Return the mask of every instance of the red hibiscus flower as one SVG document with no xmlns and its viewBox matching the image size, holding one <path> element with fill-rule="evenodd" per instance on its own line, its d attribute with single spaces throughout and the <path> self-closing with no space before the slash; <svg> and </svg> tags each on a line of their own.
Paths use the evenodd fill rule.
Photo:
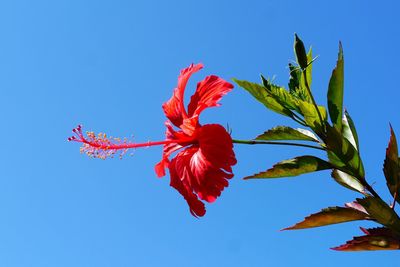
<svg viewBox="0 0 400 267">
<path fill-rule="evenodd" d="M 197 89 L 191 97 L 189 105 L 186 110 L 183 102 L 185 87 L 191 75 L 203 68 L 202 64 L 192 65 L 181 71 L 178 80 L 178 86 L 174 90 L 172 97 L 162 106 L 168 120 L 166 122 L 166 140 L 157 142 L 133 143 L 115 138 L 111 140 L 104 134 L 96 135 L 90 131 L 85 138 L 80 125 L 73 130 L 76 135 L 67 140 L 83 143 L 81 150 L 94 157 L 104 158 L 113 155 L 119 151 L 125 152 L 131 148 L 145 147 L 159 145 L 164 145 L 162 160 L 154 168 L 159 177 L 165 176 L 165 168 L 169 169 L 171 180 L 170 185 L 176 189 L 186 200 L 190 208 L 190 212 L 195 216 L 205 216 L 205 207 L 202 200 L 212 203 L 220 196 L 224 188 L 228 186 L 228 179 L 233 178 L 232 167 L 236 162 L 231 135 L 220 124 L 212 124 L 200 125 L 199 120 L 199 115 L 207 107 L 219 106 L 219 100 L 227 93 L 232 90 L 233 85 L 214 75 L 209 76 L 197 84 Z M 178 152 L 171 160 L 169 159 L 174 152 Z"/>
</svg>

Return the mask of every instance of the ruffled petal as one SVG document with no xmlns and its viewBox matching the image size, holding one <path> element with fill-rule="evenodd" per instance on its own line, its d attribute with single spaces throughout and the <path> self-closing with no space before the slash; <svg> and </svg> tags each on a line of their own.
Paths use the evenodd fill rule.
<svg viewBox="0 0 400 267">
<path fill-rule="evenodd" d="M 233 149 L 233 145 L 231 137 L 223 126 L 216 124 L 209 124 L 197 128 L 196 135 L 199 145 L 199 150 L 193 157 L 191 162 L 193 171 L 199 186 L 196 191 L 200 198 L 209 202 L 213 202 L 218 197 L 219 197 L 224 188 L 228 186 L 228 179 L 233 178 L 232 167 L 237 163 Z"/>
<path fill-rule="evenodd" d="M 210 202 L 214 202 L 221 194 L 224 188 L 228 186 L 228 179 L 233 177 L 231 166 L 236 163 L 231 137 L 221 125 L 213 124 L 209 124 L 200 127 L 196 129 L 195 136 L 197 139 L 197 143 L 185 149 L 177 154 L 174 159 L 170 162 L 169 167 L 171 178 L 171 185 L 179 191 L 184 197 L 189 205 L 192 214 L 196 216 L 202 216 L 204 215 L 200 199 Z"/>
<path fill-rule="evenodd" d="M 206 108 L 215 106 L 219 106 L 219 102 L 223 96 L 229 92 L 233 89 L 233 85 L 229 83 L 217 76 L 212 75 L 205 78 L 205 79 L 197 84 L 197 88 L 195 94 L 192 95 L 191 100 L 188 106 L 188 116 L 191 117 L 197 116 Z"/>
<path fill-rule="evenodd" d="M 183 119 L 187 118 L 187 114 L 183 103 L 184 93 L 185 88 L 189 78 L 194 73 L 198 71 L 203 68 L 203 64 L 191 64 L 189 67 L 182 70 L 178 78 L 178 84 L 173 93 L 172 97 L 168 101 L 163 104 L 163 109 L 166 116 L 176 127 L 180 127 L 183 122 Z"/>
<path fill-rule="evenodd" d="M 189 167 L 188 169 L 191 156 L 197 151 L 197 149 L 189 148 L 178 153 L 176 157 L 172 160 L 169 166 L 171 180 L 170 185 L 176 189 L 186 200 L 189 206 L 190 211 L 193 216 L 198 217 L 204 216 L 206 212 L 204 204 L 198 198 L 195 194 L 190 186 L 189 180 L 192 179 L 193 175 Z"/>
<path fill-rule="evenodd" d="M 171 125 L 169 121 L 165 122 L 166 128 L 166 140 L 177 140 L 177 143 L 172 143 L 164 145 L 163 150 L 162 160 L 158 163 L 155 166 L 155 171 L 158 177 L 162 177 L 165 176 L 165 169 L 169 167 L 169 162 L 170 164 L 169 157 L 170 155 L 183 147 L 182 145 L 178 144 L 178 142 L 183 133 L 179 131 L 179 132 L 175 131 Z"/>
</svg>

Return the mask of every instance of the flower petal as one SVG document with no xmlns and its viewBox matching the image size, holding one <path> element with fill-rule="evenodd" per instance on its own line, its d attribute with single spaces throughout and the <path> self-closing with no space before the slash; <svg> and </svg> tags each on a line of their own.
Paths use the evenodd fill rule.
<svg viewBox="0 0 400 267">
<path fill-rule="evenodd" d="M 192 74 L 198 71 L 203 68 L 203 64 L 191 64 L 188 68 L 182 69 L 178 78 L 178 84 L 173 93 L 172 97 L 168 101 L 163 104 L 163 109 L 166 116 L 175 126 L 180 127 L 183 122 L 183 119 L 187 118 L 187 114 L 185 110 L 183 102 L 184 92 L 188 80 Z"/>
<path fill-rule="evenodd" d="M 198 116 L 204 109 L 208 107 L 219 106 L 218 102 L 220 101 L 222 97 L 233 89 L 233 85 L 229 83 L 217 76 L 213 75 L 205 77 L 205 79 L 197 84 L 197 88 L 195 94 L 192 95 L 191 100 L 188 106 L 188 117 Z"/>
<path fill-rule="evenodd" d="M 188 181 L 193 175 L 191 171 L 188 167 L 190 159 L 192 155 L 198 149 L 188 148 L 178 153 L 176 157 L 172 160 L 169 166 L 171 180 L 170 185 L 176 189 L 186 200 L 189 206 L 191 214 L 196 217 L 200 217 L 205 215 L 205 208 L 204 203 L 201 202 L 195 194 L 189 184 Z"/>
<path fill-rule="evenodd" d="M 164 145 L 163 150 L 162 160 L 158 163 L 155 166 L 155 171 L 158 177 L 162 177 L 165 176 L 165 168 L 168 168 L 170 162 L 168 158 L 174 152 L 182 148 L 183 146 L 177 143 L 172 143 Z M 166 140 L 176 140 L 178 141 L 182 136 L 183 134 L 180 130 L 179 132 L 175 131 L 169 121 L 165 122 L 166 128 Z"/>
<path fill-rule="evenodd" d="M 198 181 L 199 187 L 196 192 L 200 198 L 209 202 L 213 202 L 218 197 L 219 197 L 223 189 L 229 185 L 227 179 L 233 178 L 232 167 L 237 163 L 233 149 L 233 145 L 231 137 L 222 125 L 214 124 L 208 124 L 197 129 L 196 134 L 199 144 L 199 151 L 192 157 L 192 167 L 194 174 Z"/>
<path fill-rule="evenodd" d="M 210 124 L 199 127 L 196 131 L 195 136 L 197 139 L 198 143 L 191 146 L 178 153 L 174 159 L 170 162 L 169 167 L 171 178 L 171 185 L 179 191 L 184 197 L 188 203 L 192 214 L 196 216 L 202 216 L 201 202 L 197 197 L 208 202 L 214 202 L 221 194 L 224 188 L 228 186 L 228 179 L 233 177 L 231 165 L 236 164 L 232 141 L 231 137 L 221 125 L 214 124 Z"/>
</svg>

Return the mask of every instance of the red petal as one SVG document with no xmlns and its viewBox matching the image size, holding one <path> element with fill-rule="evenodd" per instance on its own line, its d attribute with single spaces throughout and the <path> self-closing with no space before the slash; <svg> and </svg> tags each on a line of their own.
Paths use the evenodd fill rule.
<svg viewBox="0 0 400 267">
<path fill-rule="evenodd" d="M 192 64 L 187 68 L 182 70 L 178 78 L 178 85 L 174 90 L 173 95 L 168 101 L 163 104 L 163 109 L 166 116 L 175 126 L 180 127 L 183 122 L 183 119 L 188 118 L 184 107 L 183 100 L 184 91 L 188 80 L 192 74 L 200 70 L 203 66 L 202 64 L 198 64 L 194 65 Z"/>
<path fill-rule="evenodd" d="M 196 134 L 196 139 L 198 139 L 200 148 L 201 151 L 209 162 L 211 162 L 214 167 L 223 169 L 228 172 L 231 172 L 231 166 L 236 164 L 236 160 L 235 155 L 233 149 L 233 143 L 230 134 L 226 131 L 224 127 L 218 124 L 207 124 L 198 128 Z"/>
<path fill-rule="evenodd" d="M 190 149 L 186 149 L 180 152 L 171 162 L 169 167 L 171 180 L 170 185 L 176 189 L 186 200 L 189 206 L 191 214 L 196 217 L 200 217 L 205 215 L 205 208 L 204 203 L 202 203 L 194 193 L 188 182 L 189 177 L 192 175 L 190 170 L 187 166 L 188 159 L 190 159 L 192 153 L 191 153 Z"/>
<path fill-rule="evenodd" d="M 208 107 L 219 106 L 218 102 L 220 101 L 223 96 L 233 89 L 233 85 L 229 83 L 215 75 L 210 75 L 212 76 L 207 76 L 204 80 L 198 83 L 197 88 L 195 94 L 191 98 L 191 100 L 188 106 L 188 117 L 198 116 L 204 109 Z"/>
<path fill-rule="evenodd" d="M 196 133 L 196 137 L 198 140 L 200 149 L 192 159 L 192 163 L 194 166 L 194 173 L 199 184 L 197 192 L 200 198 L 209 202 L 213 202 L 219 196 L 224 188 L 228 186 L 228 181 L 226 180 L 233 177 L 231 165 L 232 166 L 236 164 L 236 160 L 233 148 L 232 138 L 223 126 L 216 124 L 208 124 L 197 129 Z"/>
<path fill-rule="evenodd" d="M 199 145 L 194 145 L 178 153 L 169 166 L 171 177 L 171 185 L 179 191 L 184 197 L 188 203 L 191 211 L 195 216 L 203 216 L 200 202 L 197 197 L 208 202 L 214 202 L 220 195 L 224 188 L 228 186 L 228 179 L 233 177 L 231 166 L 236 164 L 232 141 L 231 137 L 221 125 L 213 124 L 208 124 L 197 129 L 195 135 Z"/>
<path fill-rule="evenodd" d="M 164 145 L 163 150 L 162 160 L 158 163 L 155 166 L 155 171 L 158 177 L 162 177 L 165 176 L 165 168 L 168 168 L 170 162 L 168 158 L 172 153 L 182 148 L 183 146 L 177 143 L 169 143 L 171 144 L 168 144 Z M 180 138 L 183 134 L 182 132 L 178 132 L 174 130 L 168 120 L 165 124 L 166 126 L 166 140 L 177 140 L 177 142 L 178 142 Z"/>
</svg>

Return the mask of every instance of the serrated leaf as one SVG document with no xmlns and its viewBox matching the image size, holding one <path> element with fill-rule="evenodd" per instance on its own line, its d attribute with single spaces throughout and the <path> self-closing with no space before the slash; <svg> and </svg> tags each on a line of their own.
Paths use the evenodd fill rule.
<svg viewBox="0 0 400 267">
<path fill-rule="evenodd" d="M 368 213 L 363 206 L 358 203 L 355 201 L 351 202 L 345 203 L 345 207 L 355 209 L 364 213 L 368 214 Z"/>
<path fill-rule="evenodd" d="M 352 190 L 365 194 L 365 189 L 364 187 L 357 178 L 348 174 L 337 169 L 334 169 L 331 174 L 332 178 L 334 178 L 334 180 L 343 186 Z"/>
<path fill-rule="evenodd" d="M 343 102 L 344 80 L 344 67 L 343 52 L 341 43 L 339 43 L 339 50 L 337 63 L 335 68 L 332 73 L 329 84 L 328 95 L 328 109 L 331 120 L 334 126 L 341 131 L 342 125 Z"/>
<path fill-rule="evenodd" d="M 293 226 L 283 229 L 284 230 L 292 230 L 310 228 L 323 226 L 353 221 L 360 220 L 367 220 L 369 215 L 358 210 L 350 208 L 338 207 L 330 207 L 321 210 L 320 212 L 311 215 L 307 217 L 301 222 L 298 223 Z"/>
<path fill-rule="evenodd" d="M 398 147 L 396 137 L 392 127 L 390 126 L 391 135 L 388 146 L 386 150 L 386 156 L 384 162 L 383 169 L 386 180 L 387 185 L 390 192 L 397 202 L 400 203 L 400 163 L 398 155 Z"/>
<path fill-rule="evenodd" d="M 357 199 L 357 202 L 364 207 L 372 219 L 374 219 L 379 223 L 387 227 L 397 234 L 400 234 L 400 219 L 394 210 L 388 206 L 389 205 L 379 198 L 370 196 L 361 199 Z"/>
<path fill-rule="evenodd" d="M 327 134 L 326 143 L 328 150 L 328 155 L 329 161 L 339 169 L 356 177 L 364 178 L 365 174 L 363 165 L 360 157 L 358 152 L 354 146 L 340 133 L 336 127 L 331 127 L 327 124 Z"/>
<path fill-rule="evenodd" d="M 290 127 L 284 126 L 278 126 L 271 129 L 256 137 L 255 140 L 298 140 L 311 141 L 318 142 L 318 139 L 312 132 L 305 129 L 295 129 Z"/>
<path fill-rule="evenodd" d="M 281 114 L 291 117 L 293 117 L 293 113 L 287 108 L 282 105 L 272 96 L 270 92 L 268 92 L 264 86 L 255 83 L 233 79 L 239 86 L 243 88 L 247 91 L 260 102 L 269 109 L 278 113 Z"/>
<path fill-rule="evenodd" d="M 262 81 L 264 86 L 272 97 L 282 106 L 289 110 L 294 111 L 298 113 L 303 116 L 305 121 L 307 125 L 317 132 L 321 132 L 325 123 L 327 119 L 327 113 L 325 107 L 319 105 L 318 108 L 322 118 L 322 123 L 314 105 L 310 102 L 304 101 L 299 98 L 299 94 L 293 94 L 284 88 L 279 86 L 272 83 L 266 79 L 261 75 Z M 304 91 L 303 93 L 307 91 L 303 87 Z"/>
<path fill-rule="evenodd" d="M 373 236 L 377 236 L 398 237 L 398 235 L 396 234 L 391 230 L 387 228 L 383 227 L 368 228 L 368 229 L 361 227 L 360 226 L 361 231 L 365 234 Z"/>
<path fill-rule="evenodd" d="M 327 162 L 319 158 L 312 156 L 302 156 L 291 159 L 282 161 L 276 164 L 271 168 L 266 171 L 253 175 L 245 177 L 244 179 L 249 179 L 272 178 L 276 178 L 297 176 L 303 174 L 332 168 L 332 166 Z"/>
<path fill-rule="evenodd" d="M 262 82 L 263 84 L 266 89 L 275 100 L 280 104 L 290 110 L 293 110 L 298 112 L 300 111 L 298 105 L 299 99 L 297 99 L 289 92 L 283 87 L 273 84 L 262 75 L 261 76 Z"/>
<path fill-rule="evenodd" d="M 347 241 L 346 244 L 333 248 L 333 250 L 349 252 L 352 251 L 365 251 L 388 250 L 395 250 L 400 249 L 400 238 L 389 229 L 383 227 L 379 228 L 368 229 L 360 228 L 366 235 L 362 236 L 354 237 L 353 240 Z"/>
<path fill-rule="evenodd" d="M 354 123 L 349 114 L 345 109 L 342 121 L 342 133 L 345 138 L 353 145 L 353 147 L 357 149 L 358 153 L 360 153 L 359 150 L 359 144 L 358 137 Z"/>
</svg>

